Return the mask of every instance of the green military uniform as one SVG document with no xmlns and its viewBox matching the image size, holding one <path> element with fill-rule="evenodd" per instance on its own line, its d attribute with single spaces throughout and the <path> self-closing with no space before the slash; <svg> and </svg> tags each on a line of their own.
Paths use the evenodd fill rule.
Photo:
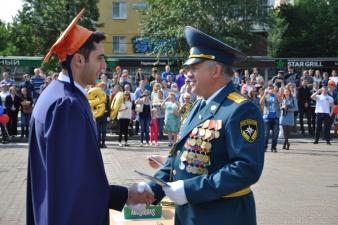
<svg viewBox="0 0 338 225">
<path fill-rule="evenodd" d="M 259 108 L 253 103 L 240 95 L 230 80 L 203 108 L 202 101 L 195 105 L 181 129 L 178 140 L 164 166 L 156 172 L 155 176 L 165 181 L 175 181 L 184 180 L 184 189 L 188 203 L 176 206 L 175 225 L 203 225 L 210 224 L 215 225 L 219 224 L 240 225 L 256 225 L 255 201 L 250 186 L 257 182 L 262 172 L 264 161 L 264 124 Z M 193 28 L 187 27 L 186 32 L 188 43 L 192 48 L 190 55 L 191 63 L 198 63 L 200 58 L 207 57 L 223 62 L 219 58 L 223 51 L 234 51 L 223 45 L 223 49 L 219 50 L 221 45 L 219 41 Z M 154 183 L 149 183 L 155 194 L 155 198 L 159 201 L 163 198 L 165 194 L 160 186 Z"/>
</svg>

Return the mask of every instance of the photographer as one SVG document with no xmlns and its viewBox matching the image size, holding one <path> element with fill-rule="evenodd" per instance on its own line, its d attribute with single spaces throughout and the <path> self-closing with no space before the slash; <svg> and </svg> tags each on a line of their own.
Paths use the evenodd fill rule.
<svg viewBox="0 0 338 225">
<path fill-rule="evenodd" d="M 270 130 L 272 130 L 272 135 L 271 152 L 277 152 L 276 145 L 277 147 L 277 142 L 279 130 L 280 107 L 279 105 L 281 100 L 278 93 L 274 90 L 274 87 L 271 82 L 261 98 L 260 101 L 261 106 L 264 107 L 263 112 L 263 116 L 265 127 L 265 151 L 267 150 Z"/>
<path fill-rule="evenodd" d="M 322 88 L 313 94 L 312 93 L 311 99 L 315 100 L 316 102 L 316 106 L 315 110 L 316 116 L 316 126 L 315 139 L 314 144 L 318 144 L 319 139 L 322 128 L 322 124 L 324 121 L 324 138 L 326 139 L 326 143 L 330 145 L 330 117 L 333 113 L 332 111 L 333 103 L 334 101 L 332 97 L 328 95 L 328 92 L 327 87 L 322 87 Z"/>
<path fill-rule="evenodd" d="M 280 70 L 279 72 L 278 70 L 278 74 L 272 78 L 273 85 L 277 86 L 279 88 L 284 87 L 285 82 L 284 75 L 284 71 Z"/>
</svg>

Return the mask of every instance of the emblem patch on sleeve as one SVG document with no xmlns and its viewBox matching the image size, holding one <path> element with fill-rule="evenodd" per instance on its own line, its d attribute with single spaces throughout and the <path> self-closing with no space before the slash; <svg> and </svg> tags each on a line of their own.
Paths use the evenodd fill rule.
<svg viewBox="0 0 338 225">
<path fill-rule="evenodd" d="M 252 119 L 247 119 L 240 121 L 240 131 L 243 138 L 250 143 L 252 143 L 257 139 L 258 131 L 257 121 Z"/>
</svg>

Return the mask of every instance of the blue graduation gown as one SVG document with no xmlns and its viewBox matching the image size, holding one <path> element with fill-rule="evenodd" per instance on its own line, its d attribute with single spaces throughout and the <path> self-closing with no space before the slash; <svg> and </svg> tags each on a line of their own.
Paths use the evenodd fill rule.
<svg viewBox="0 0 338 225">
<path fill-rule="evenodd" d="M 97 132 L 92 113 L 86 96 L 77 88 L 72 92 L 71 84 L 57 80 L 52 82 L 44 91 L 39 98 L 33 111 L 30 130 L 27 187 L 27 225 L 103 225 L 109 223 L 109 208 L 122 210 L 128 196 L 128 189 L 121 186 L 109 185 L 105 172 L 102 158 L 97 137 Z"/>
<path fill-rule="evenodd" d="M 194 106 L 180 132 L 180 136 L 172 151 L 171 155 L 168 159 L 164 167 L 157 171 L 155 176 L 166 181 L 171 181 L 184 180 L 184 187 L 188 203 L 181 206 L 176 206 L 175 225 L 203 225 L 207 224 L 220 225 L 256 225 L 256 219 L 255 204 L 252 192 L 247 193 L 237 197 L 229 197 L 225 198 L 224 196 L 240 191 L 249 187 L 259 179 L 263 168 L 264 160 L 264 124 L 259 108 L 252 102 L 241 97 L 238 93 L 232 82 L 230 82 L 204 108 L 197 112 L 200 102 Z M 199 127 L 207 120 L 221 121 L 222 126 L 219 132 L 220 136 L 210 140 L 212 146 L 210 150 L 210 166 L 205 166 L 208 170 L 208 174 L 198 174 L 188 169 L 189 162 L 184 160 L 189 157 L 182 155 L 185 152 L 192 150 L 190 143 L 194 128 Z M 157 201 L 161 200 L 164 195 L 162 188 L 158 185 L 154 183 L 149 183 L 155 194 Z"/>
</svg>

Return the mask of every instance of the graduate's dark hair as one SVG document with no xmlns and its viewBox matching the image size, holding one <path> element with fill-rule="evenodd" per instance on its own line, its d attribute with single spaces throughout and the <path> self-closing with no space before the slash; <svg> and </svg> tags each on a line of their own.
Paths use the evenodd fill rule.
<svg viewBox="0 0 338 225">
<path fill-rule="evenodd" d="M 96 43 L 99 43 L 106 39 L 106 38 L 105 34 L 101 32 L 95 31 L 86 41 L 86 42 L 75 52 L 84 56 L 86 62 L 88 62 L 90 53 L 95 49 L 94 41 Z M 61 63 L 63 69 L 67 69 L 66 62 L 67 61 L 65 61 Z"/>
</svg>

